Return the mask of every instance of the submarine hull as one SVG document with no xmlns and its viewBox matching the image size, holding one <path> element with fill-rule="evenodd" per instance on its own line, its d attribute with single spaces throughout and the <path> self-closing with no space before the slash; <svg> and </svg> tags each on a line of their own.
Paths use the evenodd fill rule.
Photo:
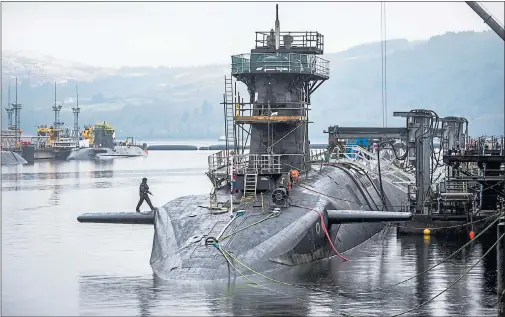
<svg viewBox="0 0 505 317">
<path fill-rule="evenodd" d="M 23 157 L 16 153 L 12 151 L 6 151 L 2 150 L 1 153 L 1 165 L 20 165 L 29 163 L 23 158 Z"/>
<path fill-rule="evenodd" d="M 382 210 L 382 204 L 378 189 L 378 180 L 369 176 L 359 177 L 353 174 L 351 169 L 344 166 L 314 166 L 305 179 L 299 184 L 293 187 L 290 193 L 290 204 L 274 216 L 269 216 L 268 199 L 262 200 L 259 196 L 256 202 L 238 204 L 237 208 L 246 212 L 241 216 L 231 218 L 228 212 L 217 214 L 208 208 L 210 198 L 206 195 L 181 197 L 170 202 L 158 211 L 155 216 L 155 229 L 152 253 L 150 262 L 154 273 L 164 279 L 195 280 L 207 280 L 226 279 L 230 274 L 228 264 L 222 253 L 215 246 L 206 244 L 205 240 L 211 237 L 218 238 L 220 247 L 256 271 L 263 272 L 315 261 L 334 256 L 335 252 L 331 246 L 324 231 L 325 226 L 337 251 L 344 252 L 357 246 L 369 239 L 387 226 L 386 222 L 329 224 L 327 210 Z M 383 210 L 400 211 L 401 202 L 406 198 L 406 192 L 383 180 L 386 206 Z M 229 190 L 223 190 L 219 196 L 224 203 L 229 194 Z M 248 274 L 247 270 L 240 268 L 243 274 Z M 324 227 L 320 221 L 324 219 Z"/>
<path fill-rule="evenodd" d="M 85 148 L 73 149 L 69 155 L 68 154 L 67 160 L 85 160 L 106 159 L 119 158 L 134 157 L 147 156 L 147 153 L 139 147 L 133 146 L 117 146 L 112 149 L 110 148 Z"/>
</svg>

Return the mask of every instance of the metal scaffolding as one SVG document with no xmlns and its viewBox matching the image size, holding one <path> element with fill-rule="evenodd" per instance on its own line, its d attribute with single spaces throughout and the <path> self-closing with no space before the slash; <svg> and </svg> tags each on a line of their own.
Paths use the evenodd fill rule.
<svg viewBox="0 0 505 317">
<path fill-rule="evenodd" d="M 76 104 L 72 109 L 74 117 L 74 124 L 73 131 L 72 135 L 75 142 L 78 142 L 80 137 L 79 132 L 79 115 L 80 111 L 79 102 L 79 97 L 78 88 L 76 85 Z"/>
</svg>

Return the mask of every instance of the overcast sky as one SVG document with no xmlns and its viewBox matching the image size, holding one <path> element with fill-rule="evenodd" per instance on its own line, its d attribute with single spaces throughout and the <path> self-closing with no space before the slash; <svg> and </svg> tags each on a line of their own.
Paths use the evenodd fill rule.
<svg viewBox="0 0 505 317">
<path fill-rule="evenodd" d="M 274 27 L 275 13 L 275 3 L 140 3 L 85 3 L 60 3 L 56 2 L 4 3 L 2 5 L 2 50 L 25 50 L 38 52 L 59 58 L 99 66 L 117 67 L 124 66 L 183 66 L 219 63 L 229 63 L 229 55 L 247 53 L 254 44 L 254 31 L 267 31 Z M 381 40 L 380 25 L 381 13 L 380 2 L 279 3 L 281 31 L 299 31 L 312 30 L 321 32 L 325 37 L 325 53 L 337 52 L 359 44 Z M 474 30 L 481 31 L 490 29 L 464 2 L 387 2 L 386 7 L 387 39 L 406 38 L 410 40 L 427 39 L 432 36 L 450 31 Z M 503 26 L 504 18 L 504 2 L 480 2 Z"/>
</svg>

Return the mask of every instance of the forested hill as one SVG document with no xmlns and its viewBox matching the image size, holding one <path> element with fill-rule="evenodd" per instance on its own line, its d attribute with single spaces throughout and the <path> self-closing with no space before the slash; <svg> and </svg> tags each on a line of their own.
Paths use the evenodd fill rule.
<svg viewBox="0 0 505 317">
<path fill-rule="evenodd" d="M 3 69 L 3 109 L 7 100 L 7 87 L 12 77 L 19 76 L 19 102 L 23 104 L 21 123 L 26 134 L 34 134 L 37 124 L 50 124 L 53 120 L 54 80 L 58 81 L 58 101 L 64 101 L 63 122 L 72 126 L 71 108 L 75 99 L 75 86 L 78 84 L 81 110 L 81 124 L 105 120 L 117 127 L 118 137 L 133 136 L 141 138 L 216 138 L 224 134 L 222 100 L 224 75 L 229 73 L 229 65 L 218 65 L 201 67 L 105 69 L 28 53 L 4 51 L 2 59 Z M 449 33 L 423 41 L 392 40 L 387 42 L 386 76 L 388 119 L 388 126 L 404 126 L 404 121 L 392 117 L 392 112 L 418 108 L 435 110 L 440 116 L 463 116 L 469 119 L 471 135 L 503 133 L 504 80 L 504 44 L 494 32 L 475 32 Z M 313 94 L 310 133 L 312 137 L 321 136 L 328 125 L 364 126 L 382 126 L 381 81 L 381 43 L 369 43 L 338 53 L 325 54 L 331 65 L 331 78 Z M 6 124 L 6 116 L 2 115 L 2 125 Z"/>
</svg>

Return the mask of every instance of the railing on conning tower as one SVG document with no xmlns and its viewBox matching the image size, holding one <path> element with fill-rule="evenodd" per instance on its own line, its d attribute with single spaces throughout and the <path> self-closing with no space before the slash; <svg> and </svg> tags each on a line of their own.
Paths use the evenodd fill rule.
<svg viewBox="0 0 505 317">
<path fill-rule="evenodd" d="M 281 155 L 269 154 L 241 154 L 233 157 L 234 168 L 237 174 L 245 174 L 253 172 L 259 174 L 278 174 L 282 173 Z"/>
<path fill-rule="evenodd" d="M 275 72 L 282 73 L 290 73 L 312 75 L 317 78 L 328 79 L 330 74 L 329 62 L 315 55 L 291 53 L 248 53 L 232 56 L 232 65 L 231 69 L 232 75 L 238 75 L 248 73 L 271 73 Z"/>
<path fill-rule="evenodd" d="M 312 31 L 306 31 L 302 32 L 280 32 L 280 49 L 289 49 L 293 51 L 297 51 L 314 54 L 323 54 L 324 50 L 324 36 L 318 32 Z M 256 42 L 255 49 L 266 49 L 271 48 L 272 41 L 270 32 L 261 31 L 263 32 L 256 32 Z"/>
<path fill-rule="evenodd" d="M 282 173 L 281 155 L 271 154 L 241 154 L 239 155 L 233 155 L 233 163 L 234 171 L 238 174 L 256 173 L 259 174 L 278 174 Z M 208 161 L 209 173 L 214 174 L 221 174 L 221 176 L 227 177 L 226 167 L 229 163 L 228 157 L 226 155 L 225 151 L 220 151 L 209 156 Z"/>
</svg>

